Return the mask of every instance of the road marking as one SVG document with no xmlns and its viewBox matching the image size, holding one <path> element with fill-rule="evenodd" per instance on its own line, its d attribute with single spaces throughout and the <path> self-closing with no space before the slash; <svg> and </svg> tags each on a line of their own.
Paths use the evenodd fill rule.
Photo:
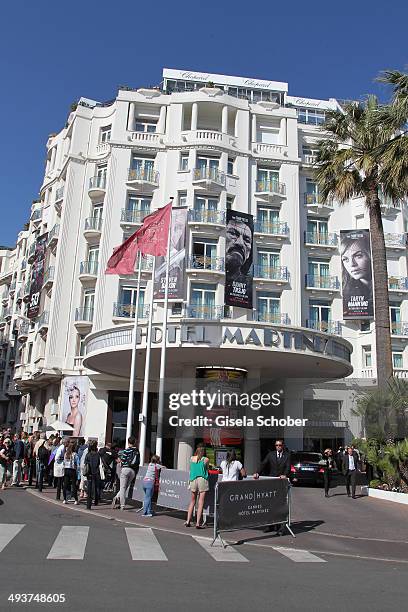
<svg viewBox="0 0 408 612">
<path fill-rule="evenodd" d="M 89 527 L 85 526 L 62 526 L 58 535 L 46 559 L 57 559 L 74 560 L 83 559 L 84 557 L 89 531 Z"/>
<path fill-rule="evenodd" d="M 274 547 L 272 548 L 295 562 L 303 562 L 322 563 L 326 563 L 326 561 L 315 555 L 306 550 L 295 549 L 280 547 Z"/>
<path fill-rule="evenodd" d="M 152 528 L 125 528 L 127 538 L 132 560 L 155 561 L 167 561 L 167 557 L 153 532 Z"/>
<path fill-rule="evenodd" d="M 215 543 L 212 547 L 210 539 L 192 536 L 195 541 L 203 548 L 204 548 L 215 561 L 222 562 L 248 562 L 248 559 L 247 559 L 233 548 L 230 545 L 225 548 L 219 543 Z"/>
<path fill-rule="evenodd" d="M 26 525 L 14 524 L 0 524 L 0 552 L 4 551 L 3 550 L 23 528 Z"/>
</svg>

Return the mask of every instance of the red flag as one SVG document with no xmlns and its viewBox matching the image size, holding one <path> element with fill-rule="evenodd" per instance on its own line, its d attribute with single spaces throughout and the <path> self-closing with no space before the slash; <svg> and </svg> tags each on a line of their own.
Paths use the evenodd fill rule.
<svg viewBox="0 0 408 612">
<path fill-rule="evenodd" d="M 123 243 L 114 249 L 113 253 L 107 263 L 107 268 L 105 272 L 107 274 L 130 275 L 134 273 L 136 256 L 138 248 L 136 236 L 137 232 L 135 232 Z"/>
<path fill-rule="evenodd" d="M 144 255 L 165 256 L 167 252 L 169 227 L 171 220 L 172 201 L 170 203 L 144 218 L 142 227 L 137 230 L 134 235 L 137 241 L 137 248 Z"/>
</svg>

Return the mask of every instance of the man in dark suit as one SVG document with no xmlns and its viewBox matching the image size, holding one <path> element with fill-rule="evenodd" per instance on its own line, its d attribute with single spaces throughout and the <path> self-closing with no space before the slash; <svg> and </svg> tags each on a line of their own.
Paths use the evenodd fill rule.
<svg viewBox="0 0 408 612">
<path fill-rule="evenodd" d="M 346 479 L 346 489 L 348 497 L 356 498 L 356 483 L 357 475 L 359 471 L 359 458 L 357 452 L 353 450 L 352 446 L 347 446 L 346 453 L 343 457 L 342 468 L 342 472 Z M 351 494 L 350 491 L 350 485 L 351 487 Z"/>
<path fill-rule="evenodd" d="M 286 449 L 285 451 L 283 440 L 278 439 L 275 443 L 275 451 L 270 451 L 263 460 L 257 473 L 253 474 L 255 479 L 259 478 L 259 474 L 271 477 L 288 478 L 290 474 L 290 454 Z M 271 526 L 267 527 L 265 531 L 274 531 L 274 526 L 280 536 L 283 534 L 284 526 L 282 523 L 281 525 Z"/>
</svg>

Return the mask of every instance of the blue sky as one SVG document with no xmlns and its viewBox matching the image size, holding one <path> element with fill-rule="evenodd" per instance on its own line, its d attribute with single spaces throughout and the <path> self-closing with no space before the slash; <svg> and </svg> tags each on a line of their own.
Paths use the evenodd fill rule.
<svg viewBox="0 0 408 612">
<path fill-rule="evenodd" d="M 104 0 L 76 3 L 42 0 L 34 2 L 16 0 L 2 4 L 0 24 L 0 106 L 3 123 L 1 133 L 0 162 L 1 207 L 0 244 L 14 244 L 18 232 L 27 219 L 31 201 L 37 197 L 44 167 L 45 144 L 49 133 L 59 131 L 65 122 L 70 103 L 82 96 L 104 101 L 115 97 L 118 85 L 140 86 L 160 83 L 162 66 L 285 81 L 289 82 L 289 93 L 306 97 L 356 99 L 370 92 L 386 97 L 386 88 L 373 82 L 376 75 L 385 68 L 404 69 L 408 63 L 407 29 L 408 5 L 401 0 L 389 4 L 364 0 L 349 2 L 293 2 L 208 0 L 197 2 L 183 0 L 146 2 L 122 0 L 111 2 Z"/>
</svg>

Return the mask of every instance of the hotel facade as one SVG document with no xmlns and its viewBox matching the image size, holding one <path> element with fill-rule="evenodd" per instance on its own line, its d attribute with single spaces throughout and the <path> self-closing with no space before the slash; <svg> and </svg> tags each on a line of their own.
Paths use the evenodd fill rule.
<svg viewBox="0 0 408 612">
<path fill-rule="evenodd" d="M 340 205 L 335 201 L 323 203 L 313 176 L 317 141 L 328 136 L 320 129 L 327 110 L 342 109 L 337 99 L 319 100 L 289 95 L 287 83 L 166 69 L 158 88 L 120 88 L 116 98 L 106 104 L 82 98 L 70 113 L 64 128 L 47 140 L 46 166 L 38 200 L 32 203 L 30 218 L 13 249 L 0 250 L 1 332 L 0 399 L 3 423 L 33 431 L 69 414 L 69 398 L 75 385 L 80 395 L 81 435 L 123 444 L 125 439 L 132 339 L 136 300 L 136 277 L 107 276 L 104 272 L 112 250 L 139 227 L 146 215 L 174 199 L 174 206 L 187 208 L 183 298 L 169 302 L 166 380 L 179 390 L 202 378 L 253 391 L 268 389 L 281 394 L 279 411 L 261 408 L 257 414 L 308 419 L 304 428 L 281 426 L 236 428 L 232 431 L 169 426 L 169 406 L 165 406 L 163 458 L 167 466 L 185 468 L 196 441 L 204 439 L 209 446 L 239 448 L 249 469 L 253 469 L 277 436 L 283 436 L 290 449 L 317 450 L 342 444 L 363 433 L 360 419 L 353 412 L 358 391 L 376 384 L 374 319 L 343 320 L 340 243 L 340 230 L 366 230 L 370 223 L 361 197 Z M 405 203 L 382 200 L 387 252 L 394 373 L 408 376 L 408 278 L 406 248 L 407 216 Z M 138 315 L 134 433 L 138 437 L 148 326 L 151 321 L 152 344 L 147 419 L 147 450 L 155 451 L 163 302 L 155 301 L 151 312 L 152 259 L 143 259 Z M 252 309 L 225 305 L 225 221 L 229 209 L 254 216 Z M 255 416 L 249 407 L 236 416 Z"/>
</svg>

